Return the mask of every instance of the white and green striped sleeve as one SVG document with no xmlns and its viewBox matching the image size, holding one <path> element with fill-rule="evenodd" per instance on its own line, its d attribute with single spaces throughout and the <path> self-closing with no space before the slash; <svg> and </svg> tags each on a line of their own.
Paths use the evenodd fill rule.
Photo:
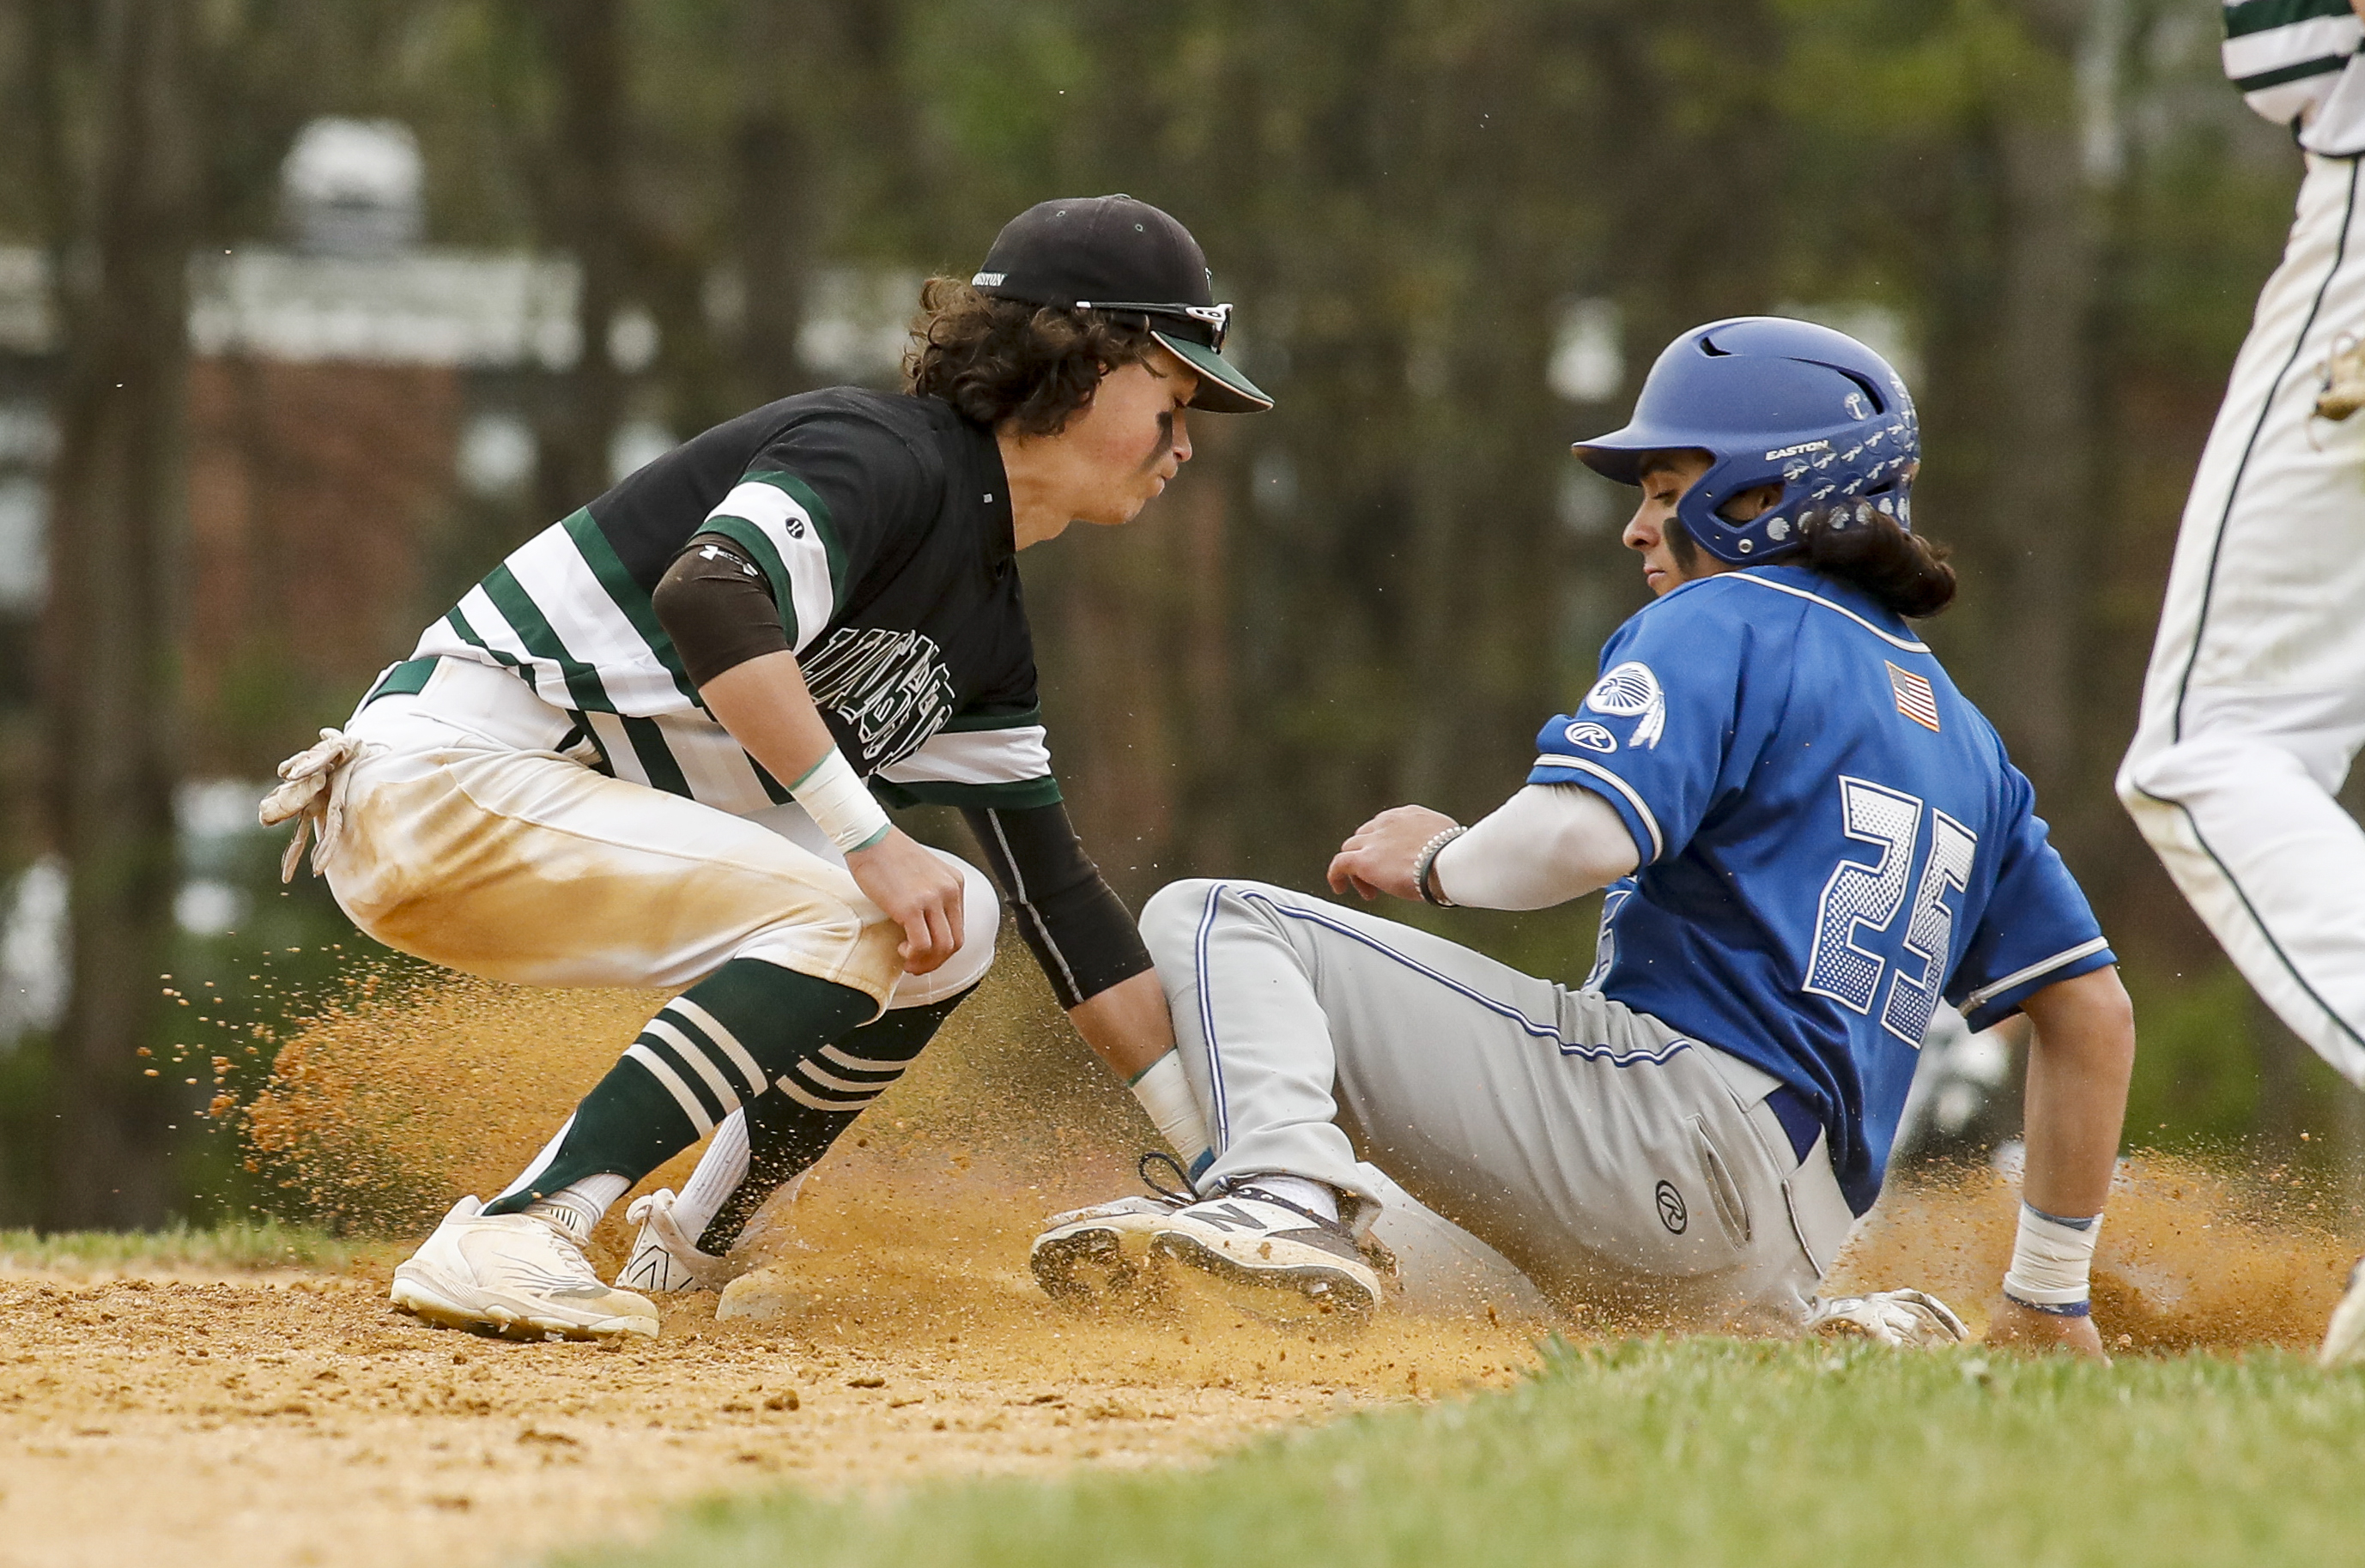
<svg viewBox="0 0 2365 1568">
<path fill-rule="evenodd" d="M 2295 125 L 2324 102 L 2365 40 L 2365 28 L 2348 0 L 2227 0 L 2223 8 L 2225 34 L 2223 53 L 2225 70 L 2254 111 L 2276 124 Z"/>
<path fill-rule="evenodd" d="M 752 472 L 743 477 L 702 523 L 700 531 L 727 537 L 749 552 L 769 579 L 791 650 L 801 655 L 826 627 L 844 600 L 847 575 L 846 552 L 840 536 L 818 494 L 796 476 L 783 472 Z"/>
</svg>

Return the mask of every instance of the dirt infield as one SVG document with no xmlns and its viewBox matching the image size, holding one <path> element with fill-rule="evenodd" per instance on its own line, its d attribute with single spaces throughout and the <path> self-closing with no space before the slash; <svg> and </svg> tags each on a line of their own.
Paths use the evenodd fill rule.
<svg viewBox="0 0 2365 1568">
<path fill-rule="evenodd" d="M 793 1210 L 769 1217 L 763 1320 L 717 1319 L 711 1296 L 670 1308 L 663 1338 L 621 1349 L 514 1344 L 431 1329 L 385 1307 L 384 1284 L 402 1246 L 373 1247 L 345 1273 L 101 1276 L 0 1271 L 0 1564 L 498 1562 L 645 1529 L 667 1504 L 787 1479 L 827 1489 L 882 1486 L 925 1475 L 1186 1462 L 1280 1424 L 1319 1420 L 1344 1406 L 1509 1383 L 1535 1361 L 1534 1340 L 1555 1326 L 1485 1307 L 1463 1316 L 1389 1319 L 1354 1340 L 1293 1338 L 1202 1306 L 1137 1321 L 1092 1321 L 1051 1306 L 1024 1272 L 1025 1241 L 1045 1212 L 1126 1187 L 1125 1158 L 1147 1125 L 1025 991 L 986 996 L 819 1169 Z M 489 1191 L 521 1161 L 648 1010 L 648 999 L 459 990 L 391 999 L 333 1015 L 282 1053 L 282 1077 L 255 1114 L 257 1161 L 284 1174 L 292 1204 L 360 1226 L 417 1226 L 458 1191 Z M 2104 1232 L 2097 1314 L 2125 1350 L 2310 1342 L 2337 1296 L 2352 1245 L 2292 1209 L 2287 1191 L 2158 1159 L 2131 1166 Z M 2011 1189 L 1990 1171 L 1895 1194 L 1863 1229 L 1837 1272 L 1842 1282 L 1928 1285 L 1978 1318 L 2010 1248 Z M 612 1222 L 599 1243 L 611 1263 L 625 1237 Z"/>
</svg>

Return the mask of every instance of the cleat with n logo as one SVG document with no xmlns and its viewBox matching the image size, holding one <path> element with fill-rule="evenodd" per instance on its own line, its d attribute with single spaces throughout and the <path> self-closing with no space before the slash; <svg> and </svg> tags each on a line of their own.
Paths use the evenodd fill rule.
<svg viewBox="0 0 2365 1568">
<path fill-rule="evenodd" d="M 1382 1279 L 1347 1226 L 1306 1210 L 1250 1184 L 1225 1195 L 1180 1208 L 1155 1225 L 1149 1240 L 1149 1254 L 1168 1265 L 1176 1281 L 1209 1289 L 1227 1305 L 1268 1321 L 1296 1326 L 1361 1327 L 1384 1299 Z"/>
</svg>

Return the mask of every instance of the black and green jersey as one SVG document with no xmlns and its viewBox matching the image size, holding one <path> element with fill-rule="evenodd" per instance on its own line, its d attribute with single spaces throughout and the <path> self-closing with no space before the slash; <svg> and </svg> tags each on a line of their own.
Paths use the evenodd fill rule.
<svg viewBox="0 0 2365 1568">
<path fill-rule="evenodd" d="M 652 591 L 683 545 L 701 532 L 729 537 L 762 566 L 809 688 L 847 760 L 891 801 L 1018 807 L 1058 801 L 1037 703 L 1032 644 L 1016 569 L 1010 500 L 994 437 L 938 399 L 839 387 L 786 398 L 704 431 L 519 548 L 422 635 L 413 657 L 462 657 L 511 668 L 581 725 L 584 758 L 618 777 L 743 813 L 789 798 L 703 707 L 652 606 Z"/>
</svg>

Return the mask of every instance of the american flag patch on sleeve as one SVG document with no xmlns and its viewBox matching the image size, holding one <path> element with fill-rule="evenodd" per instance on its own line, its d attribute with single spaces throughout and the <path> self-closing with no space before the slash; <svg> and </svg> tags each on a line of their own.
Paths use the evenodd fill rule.
<svg viewBox="0 0 2365 1568">
<path fill-rule="evenodd" d="M 1933 689 L 1928 679 L 1885 660 L 1898 711 L 1903 715 L 1934 732 L 1941 730 L 1940 717 Z"/>
</svg>

